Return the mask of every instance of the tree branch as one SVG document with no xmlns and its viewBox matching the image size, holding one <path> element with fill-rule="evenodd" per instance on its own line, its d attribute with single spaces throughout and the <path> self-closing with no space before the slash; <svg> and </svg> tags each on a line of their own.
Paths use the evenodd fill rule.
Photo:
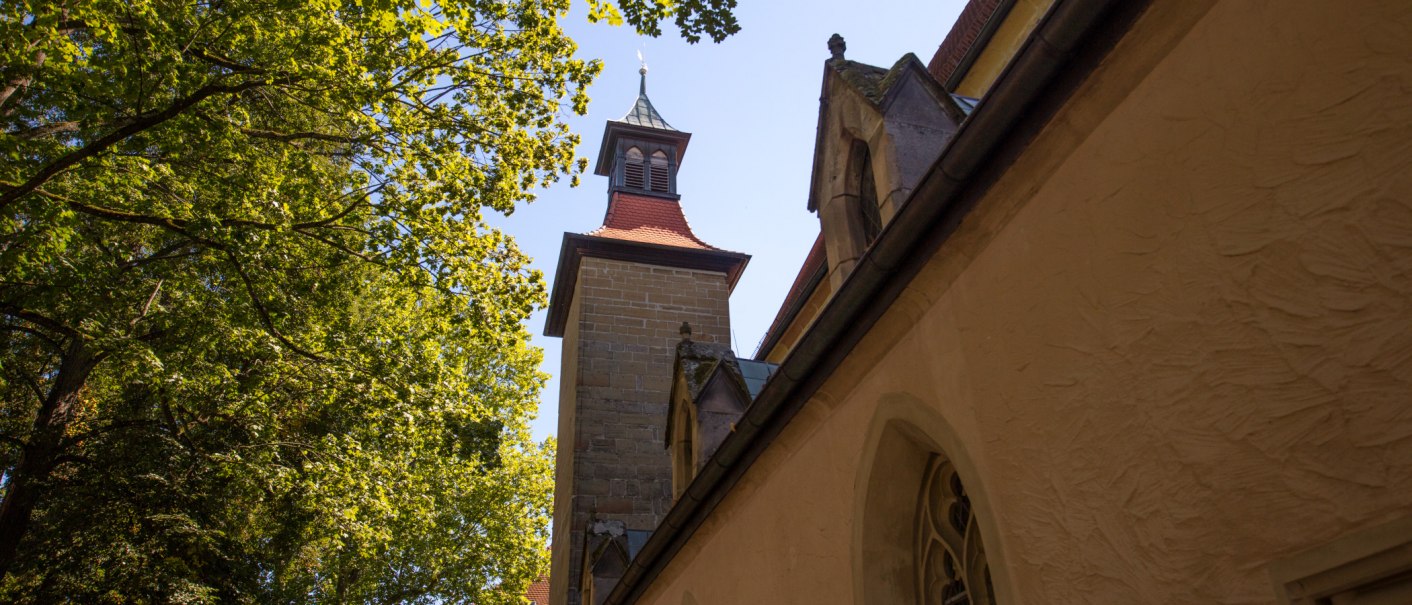
<svg viewBox="0 0 1412 605">
<path fill-rule="evenodd" d="M 228 258 L 236 270 L 237 274 L 243 283 L 257 314 L 268 333 L 291 350 L 305 357 L 318 362 L 326 362 L 328 359 L 300 347 L 279 332 L 267 310 L 260 301 L 250 277 L 234 254 L 227 253 Z"/>
<path fill-rule="evenodd" d="M 135 327 L 138 322 L 147 316 L 147 315 L 158 296 L 165 280 L 159 279 L 151 294 L 143 306 L 139 315 L 132 320 L 130 326 Z"/>
<path fill-rule="evenodd" d="M 16 318 L 59 333 L 71 338 L 81 338 L 81 334 L 76 330 L 58 321 L 28 310 L 23 309 L 10 303 L 0 302 L 0 313 Z"/>
<path fill-rule="evenodd" d="M 278 81 L 248 81 L 233 85 L 209 84 L 182 98 L 160 111 L 140 115 L 105 136 L 101 137 L 45 166 L 24 182 L 0 193 L 0 212 L 20 198 L 35 191 L 55 176 L 78 163 L 89 158 L 134 135 L 163 123 L 181 114 L 193 106 L 210 97 L 220 94 L 233 94 L 269 85 L 290 83 L 294 79 L 285 79 Z"/>
<path fill-rule="evenodd" d="M 375 264 L 382 265 L 382 262 L 374 258 L 351 249 L 339 243 L 310 232 L 299 229 L 295 229 L 296 233 L 323 243 L 344 253 L 358 258 L 364 261 Z"/>
<path fill-rule="evenodd" d="M 346 144 L 357 144 L 362 142 L 356 138 L 315 132 L 301 132 L 283 133 L 275 131 L 251 128 L 242 128 L 241 132 L 251 137 L 284 142 L 290 142 L 307 139 Z"/>
<path fill-rule="evenodd" d="M 235 73 L 258 74 L 263 74 L 267 72 L 263 69 L 244 65 L 225 57 L 204 51 L 198 48 L 193 48 L 189 47 L 184 49 L 185 53 L 203 61 L 231 71 Z"/>
<path fill-rule="evenodd" d="M 50 346 L 59 351 L 62 351 L 63 347 L 55 340 L 37 330 L 20 326 L 7 324 L 5 325 L 0 325 L 0 329 L 20 332 L 25 333 L 40 339 Z"/>
<path fill-rule="evenodd" d="M 189 238 L 194 241 L 214 246 L 213 242 L 196 237 L 186 230 L 190 222 L 183 219 L 145 215 L 91 205 L 42 190 L 35 190 L 34 193 L 65 204 L 77 212 L 116 221 L 150 225 L 165 228 Z M 359 207 L 365 205 L 365 200 L 359 200 L 346 207 L 337 214 L 328 218 L 292 224 L 289 228 L 296 231 L 314 228 L 328 227 L 331 223 L 346 216 Z M 243 219 L 222 219 L 218 224 L 223 227 L 247 227 L 271 231 L 279 230 L 280 226 L 273 223 Z M 11 183 L 0 180 L 0 186 L 16 186 Z M 149 257 L 140 261 L 128 261 L 132 263 L 158 259 Z"/>
<path fill-rule="evenodd" d="M 126 261 L 119 267 L 122 269 L 130 269 L 154 262 L 173 259 L 182 258 L 194 255 L 200 252 L 200 248 L 195 248 L 179 253 L 175 253 L 181 249 L 192 245 L 187 241 L 179 241 L 175 243 L 158 250 L 147 256 Z"/>
<path fill-rule="evenodd" d="M 81 123 L 74 121 L 63 121 L 61 122 L 56 122 L 14 131 L 6 134 L 25 140 L 31 140 L 45 137 L 65 132 L 78 132 Z"/>
<path fill-rule="evenodd" d="M 150 427 L 159 425 L 156 421 L 148 420 L 128 420 L 124 421 L 115 421 L 106 425 L 78 435 L 69 440 L 69 445 L 77 445 L 88 439 L 116 430 L 141 427 Z"/>
<path fill-rule="evenodd" d="M 45 401 L 47 394 L 33 377 L 27 374 L 22 373 L 22 377 L 24 378 L 26 384 L 41 404 Z"/>
</svg>

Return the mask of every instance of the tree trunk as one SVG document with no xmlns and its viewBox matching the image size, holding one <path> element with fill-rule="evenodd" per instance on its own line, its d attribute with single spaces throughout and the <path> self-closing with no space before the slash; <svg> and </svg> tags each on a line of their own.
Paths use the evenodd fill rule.
<svg viewBox="0 0 1412 605">
<path fill-rule="evenodd" d="M 21 451 L 20 459 L 9 475 L 4 497 L 0 504 L 0 579 L 7 574 L 17 554 L 20 543 L 28 530 L 32 514 L 43 493 L 46 483 L 55 467 L 64 446 L 63 440 L 81 390 L 98 359 L 80 338 L 75 338 L 62 356 L 57 375 L 35 419 L 32 432 Z"/>
</svg>

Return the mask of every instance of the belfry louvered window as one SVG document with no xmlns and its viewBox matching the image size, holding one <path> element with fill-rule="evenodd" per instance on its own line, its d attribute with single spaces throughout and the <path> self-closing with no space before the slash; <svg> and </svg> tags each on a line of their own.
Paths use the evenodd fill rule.
<svg viewBox="0 0 1412 605">
<path fill-rule="evenodd" d="M 650 190 L 654 192 L 670 192 L 670 180 L 667 154 L 659 149 L 652 154 L 650 164 Z"/>
<path fill-rule="evenodd" d="M 636 147 L 630 147 L 625 154 L 624 173 L 624 186 L 632 188 L 645 189 L 645 170 L 643 153 Z"/>
</svg>

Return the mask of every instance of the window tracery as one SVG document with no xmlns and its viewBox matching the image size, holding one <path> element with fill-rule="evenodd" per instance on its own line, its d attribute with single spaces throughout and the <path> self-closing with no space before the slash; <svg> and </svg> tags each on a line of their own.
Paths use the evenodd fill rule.
<svg viewBox="0 0 1412 605">
<path fill-rule="evenodd" d="M 934 454 L 928 463 L 917 502 L 914 538 L 915 585 L 919 605 L 994 605 L 993 588 L 983 546 L 969 498 L 955 467 L 944 457 Z"/>
</svg>

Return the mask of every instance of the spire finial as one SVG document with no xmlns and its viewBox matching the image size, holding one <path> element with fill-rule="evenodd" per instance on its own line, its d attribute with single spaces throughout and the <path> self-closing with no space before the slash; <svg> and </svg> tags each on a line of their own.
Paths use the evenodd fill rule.
<svg viewBox="0 0 1412 605">
<path fill-rule="evenodd" d="M 641 50 L 637 50 L 637 54 L 640 64 L 639 75 L 640 73 L 640 95 L 644 96 L 646 95 L 645 84 L 645 80 L 648 69 L 645 59 Z"/>
<path fill-rule="evenodd" d="M 828 41 L 828 48 L 831 54 L 832 60 L 839 61 L 844 60 L 844 53 L 846 49 L 846 44 L 843 37 L 835 32 Z"/>
<path fill-rule="evenodd" d="M 688 322 L 684 321 L 679 329 L 679 333 L 684 341 L 690 341 L 692 332 L 691 328 Z"/>
</svg>

